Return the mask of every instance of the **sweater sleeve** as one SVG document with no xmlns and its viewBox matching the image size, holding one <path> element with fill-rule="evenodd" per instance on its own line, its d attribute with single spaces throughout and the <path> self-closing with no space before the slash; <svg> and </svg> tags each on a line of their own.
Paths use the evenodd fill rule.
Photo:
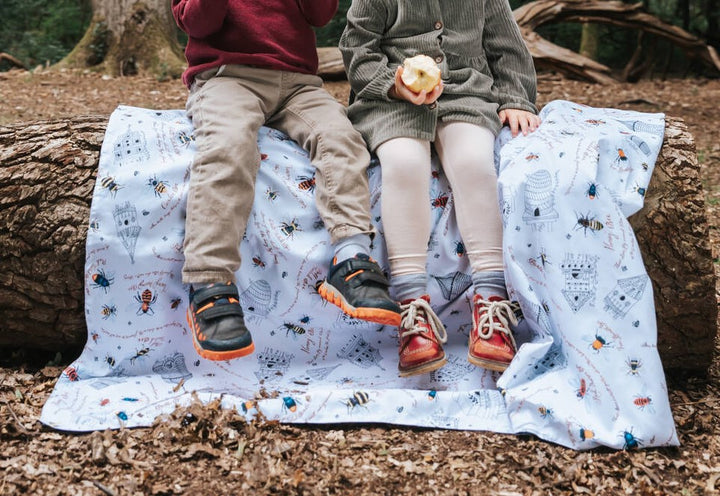
<svg viewBox="0 0 720 496">
<path fill-rule="evenodd" d="M 536 74 L 532 58 L 515 21 L 509 5 L 508 0 L 488 0 L 484 25 L 483 46 L 494 79 L 493 88 L 499 104 L 499 111 L 508 108 L 524 110 L 531 112 L 538 113 L 535 104 L 537 93 Z"/>
<path fill-rule="evenodd" d="M 185 33 L 194 38 L 204 38 L 220 30 L 222 27 L 227 12 L 229 0 L 172 0 L 172 10 L 175 20 L 178 25 Z"/>
<path fill-rule="evenodd" d="M 353 90 L 358 98 L 390 101 L 388 92 L 394 84 L 395 68 L 388 67 L 388 59 L 381 49 L 381 42 L 385 28 L 385 24 L 388 14 L 386 7 L 378 0 L 354 0 L 347 14 L 347 25 L 341 37 L 339 47 L 341 51 L 349 82 Z"/>
<path fill-rule="evenodd" d="M 321 27 L 327 24 L 333 18 L 337 11 L 339 3 L 339 0 L 296 0 L 299 8 L 307 22 L 312 26 L 317 27 Z"/>
</svg>

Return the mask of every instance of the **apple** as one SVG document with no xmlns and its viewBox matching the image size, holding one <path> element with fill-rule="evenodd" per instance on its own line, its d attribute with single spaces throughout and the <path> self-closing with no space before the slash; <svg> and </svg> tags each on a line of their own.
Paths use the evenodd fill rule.
<svg viewBox="0 0 720 496">
<path fill-rule="evenodd" d="M 413 92 L 419 93 L 423 90 L 429 93 L 441 82 L 441 72 L 439 67 L 431 57 L 422 54 L 407 58 L 403 62 L 403 71 L 401 77 L 402 82 Z"/>
</svg>

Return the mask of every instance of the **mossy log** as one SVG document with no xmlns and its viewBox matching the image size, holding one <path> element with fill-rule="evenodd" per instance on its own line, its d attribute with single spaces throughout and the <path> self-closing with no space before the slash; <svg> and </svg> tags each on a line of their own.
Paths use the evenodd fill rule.
<svg viewBox="0 0 720 496">
<path fill-rule="evenodd" d="M 7 226 L 0 231 L 0 347 L 64 351 L 82 346 L 87 337 L 84 310 L 83 274 L 91 198 L 95 182 L 100 149 L 107 124 L 107 116 L 79 116 L 59 120 L 13 124 L 0 127 L 0 225 Z M 715 280 L 703 191 L 693 137 L 681 119 L 668 118 L 665 139 L 645 201 L 645 207 L 631 218 L 653 286 L 658 320 L 659 351 L 665 367 L 703 375 L 711 364 L 717 327 L 717 305 L 715 297 Z"/>
</svg>

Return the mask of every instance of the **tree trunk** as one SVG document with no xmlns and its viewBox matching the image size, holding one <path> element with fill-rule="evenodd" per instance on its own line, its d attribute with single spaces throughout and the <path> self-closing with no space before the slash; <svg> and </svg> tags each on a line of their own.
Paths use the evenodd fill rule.
<svg viewBox="0 0 720 496">
<path fill-rule="evenodd" d="M 88 68 L 114 76 L 141 74 L 153 76 L 162 79 L 180 76 L 185 67 L 186 62 L 176 36 L 175 24 L 170 7 L 170 2 L 166 0 L 92 0 L 93 18 L 84 36 L 67 57 L 56 65 L 61 68 L 65 67 Z"/>
<path fill-rule="evenodd" d="M 597 60 L 598 54 L 600 31 L 600 27 L 598 24 L 588 23 L 583 23 L 582 25 L 581 40 L 579 50 L 579 54 L 593 60 Z"/>
<path fill-rule="evenodd" d="M 0 126 L 0 224 L 9 228 L 0 232 L 0 347 L 19 347 L 60 350 L 81 346 L 87 338 L 84 314 L 83 274 L 90 205 L 102 141 L 107 123 L 106 116 L 87 116 L 68 119 Z M 693 139 L 682 120 L 668 118 L 665 140 L 642 211 L 631 218 L 654 287 L 659 327 L 659 351 L 666 367 L 704 374 L 711 363 L 717 316 L 713 264 L 709 241 L 709 228 Z"/>
</svg>

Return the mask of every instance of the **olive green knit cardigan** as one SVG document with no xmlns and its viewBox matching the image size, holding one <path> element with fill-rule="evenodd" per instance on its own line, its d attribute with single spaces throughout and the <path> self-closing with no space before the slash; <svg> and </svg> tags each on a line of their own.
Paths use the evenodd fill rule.
<svg viewBox="0 0 720 496">
<path fill-rule="evenodd" d="M 348 109 L 349 117 L 365 138 L 371 150 L 390 138 L 411 137 L 433 141 L 438 120 L 472 122 L 497 133 L 501 125 L 497 113 L 504 108 L 521 109 L 536 113 L 536 76 L 532 58 L 520 34 L 507 0 L 354 0 L 347 14 L 347 24 L 340 41 L 340 48 L 355 99 Z M 387 93 L 393 85 L 395 71 L 405 58 L 424 53 L 437 61 L 441 69 L 445 89 L 436 104 L 419 106 L 390 98 Z"/>
</svg>

